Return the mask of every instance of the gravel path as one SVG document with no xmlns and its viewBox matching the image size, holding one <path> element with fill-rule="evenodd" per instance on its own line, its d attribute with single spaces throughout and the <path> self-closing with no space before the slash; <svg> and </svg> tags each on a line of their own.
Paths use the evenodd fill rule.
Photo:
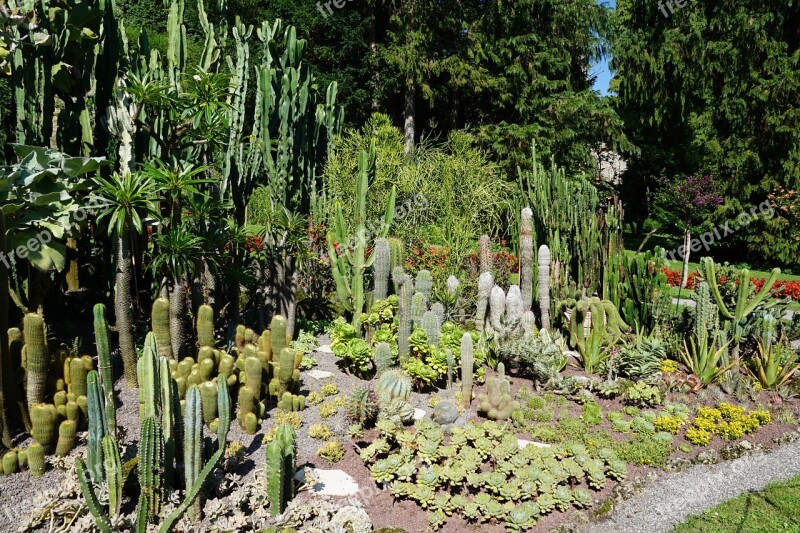
<svg viewBox="0 0 800 533">
<path fill-rule="evenodd" d="M 685 521 L 692 514 L 696 515 L 745 492 L 761 490 L 772 482 L 785 481 L 800 474 L 800 441 L 782 446 L 773 452 L 743 457 L 735 460 L 714 465 L 700 465 L 683 472 L 667 476 L 648 486 L 642 493 L 618 505 L 609 519 L 589 525 L 588 533 L 639 533 L 645 531 L 651 533 L 671 531 L 674 526 Z"/>
</svg>

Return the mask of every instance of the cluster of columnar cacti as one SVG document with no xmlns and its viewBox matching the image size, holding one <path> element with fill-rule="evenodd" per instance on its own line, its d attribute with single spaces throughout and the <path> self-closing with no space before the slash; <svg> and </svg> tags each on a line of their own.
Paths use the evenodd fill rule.
<svg viewBox="0 0 800 533">
<path fill-rule="evenodd" d="M 510 392 L 510 381 L 504 376 L 504 364 L 499 362 L 497 370 L 497 376 L 493 376 L 486 379 L 487 393 L 479 396 L 479 411 L 487 416 L 487 418 L 494 420 L 505 420 L 511 417 L 514 412 L 520 409 L 518 402 L 514 400 Z"/>
<path fill-rule="evenodd" d="M 280 515 L 285 510 L 288 503 L 295 495 L 296 454 L 295 443 L 296 435 L 293 427 L 288 424 L 283 424 L 278 428 L 275 439 L 267 445 L 266 452 L 267 474 L 267 493 L 270 504 L 270 515 L 275 516 Z"/>
<path fill-rule="evenodd" d="M 329 229 L 327 236 L 329 258 L 336 287 L 336 295 L 339 305 L 352 314 L 352 325 L 358 329 L 365 302 L 364 282 L 367 268 L 371 267 L 376 258 L 375 252 L 367 259 L 366 252 L 369 234 L 374 232 L 376 237 L 386 238 L 393 218 L 396 194 L 393 187 L 387 203 L 383 222 L 377 227 L 367 227 L 367 193 L 371 182 L 375 177 L 376 163 L 375 146 L 373 142 L 369 151 L 362 151 L 359 156 L 355 195 L 355 220 L 352 228 L 345 219 L 341 205 L 337 204 L 333 227 Z M 386 272 L 384 263 L 381 267 L 381 275 L 385 276 Z M 382 261 L 386 259 L 384 248 L 381 257 Z"/>
<path fill-rule="evenodd" d="M 559 313 L 569 316 L 570 343 L 582 353 L 589 337 L 593 333 L 600 336 L 604 339 L 618 339 L 631 328 L 623 321 L 616 307 L 612 302 L 593 297 L 576 300 L 567 300 L 559 303 Z"/>
</svg>

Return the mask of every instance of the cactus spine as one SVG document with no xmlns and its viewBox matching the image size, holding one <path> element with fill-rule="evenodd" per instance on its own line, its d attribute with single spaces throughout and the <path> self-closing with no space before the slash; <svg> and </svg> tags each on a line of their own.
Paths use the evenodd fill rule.
<svg viewBox="0 0 800 533">
<path fill-rule="evenodd" d="M 215 345 L 214 332 L 214 312 L 212 307 L 204 304 L 198 308 L 196 330 L 197 328 L 197 333 L 198 345 L 201 347 L 212 347 Z"/>
<path fill-rule="evenodd" d="M 287 329 L 287 322 L 284 316 L 276 315 L 272 317 L 270 329 L 272 358 L 279 357 L 284 348 L 287 347 L 286 335 Z"/>
<path fill-rule="evenodd" d="M 374 257 L 374 288 L 373 301 L 383 300 L 387 298 L 391 264 L 391 253 L 389 240 L 385 238 L 379 238 L 375 240 Z"/>
<path fill-rule="evenodd" d="M 152 305 L 151 322 L 152 331 L 155 337 L 159 350 L 158 355 L 173 358 L 172 344 L 170 324 L 170 305 L 168 299 L 162 297 L 155 300 Z"/>
<path fill-rule="evenodd" d="M 44 322 L 40 314 L 30 313 L 24 316 L 24 337 L 25 341 L 27 388 L 27 399 L 29 407 L 44 402 L 45 398 L 45 392 L 48 370 L 48 357 Z"/>
<path fill-rule="evenodd" d="M 533 227 L 532 218 L 533 214 L 531 208 L 524 208 L 521 213 L 520 224 L 520 287 L 524 311 L 531 310 L 533 301 Z"/>
<path fill-rule="evenodd" d="M 550 251 L 547 245 L 541 245 L 538 251 L 538 297 L 542 327 L 549 332 L 551 328 L 550 317 L 550 289 L 549 285 L 550 277 L 550 268 L 551 258 Z"/>
<path fill-rule="evenodd" d="M 294 496 L 295 454 L 295 432 L 292 426 L 285 424 L 278 428 L 276 438 L 266 447 L 267 473 L 267 491 L 270 504 L 270 514 L 277 517 L 285 510 L 288 503 Z"/>
<path fill-rule="evenodd" d="M 101 303 L 94 305 L 94 326 L 95 340 L 98 357 L 98 364 L 105 401 L 104 403 L 106 422 L 109 433 L 116 434 L 116 405 L 114 393 L 114 385 L 110 355 L 110 347 L 106 316 L 106 307 Z"/>
<path fill-rule="evenodd" d="M 462 402 L 465 408 L 469 407 L 472 397 L 473 376 L 474 370 L 474 357 L 472 336 L 468 333 L 464 333 L 461 340 L 461 375 L 462 385 L 461 389 L 462 395 Z"/>
</svg>

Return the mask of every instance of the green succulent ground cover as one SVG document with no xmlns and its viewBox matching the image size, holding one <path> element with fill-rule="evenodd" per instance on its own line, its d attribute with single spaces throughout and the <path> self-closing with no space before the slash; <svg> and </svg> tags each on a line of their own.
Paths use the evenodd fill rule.
<svg viewBox="0 0 800 533">
<path fill-rule="evenodd" d="M 790 532 L 800 531 L 800 476 L 786 482 L 772 484 L 763 491 L 747 493 L 713 508 L 698 516 L 692 516 L 684 523 L 673 529 L 674 533 L 696 533 L 712 531 L 716 533 L 745 533 Z"/>
</svg>

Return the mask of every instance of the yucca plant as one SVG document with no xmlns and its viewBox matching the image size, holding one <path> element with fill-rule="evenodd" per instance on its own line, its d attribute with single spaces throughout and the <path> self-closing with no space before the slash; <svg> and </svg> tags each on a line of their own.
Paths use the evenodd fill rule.
<svg viewBox="0 0 800 533">
<path fill-rule="evenodd" d="M 715 337 L 709 341 L 710 335 L 703 335 L 698 339 L 690 336 L 688 345 L 684 339 L 684 349 L 681 355 L 682 361 L 691 373 L 695 375 L 703 386 L 716 382 L 724 374 L 736 365 L 735 363 L 726 364 L 727 358 L 727 350 L 732 341 L 730 340 L 719 347 Z"/>
<path fill-rule="evenodd" d="M 776 343 L 763 342 L 758 340 L 758 348 L 747 368 L 751 375 L 758 380 L 763 388 L 769 390 L 776 390 L 791 383 L 794 379 L 796 373 L 800 367 L 797 351 L 791 349 L 781 340 Z"/>
</svg>

